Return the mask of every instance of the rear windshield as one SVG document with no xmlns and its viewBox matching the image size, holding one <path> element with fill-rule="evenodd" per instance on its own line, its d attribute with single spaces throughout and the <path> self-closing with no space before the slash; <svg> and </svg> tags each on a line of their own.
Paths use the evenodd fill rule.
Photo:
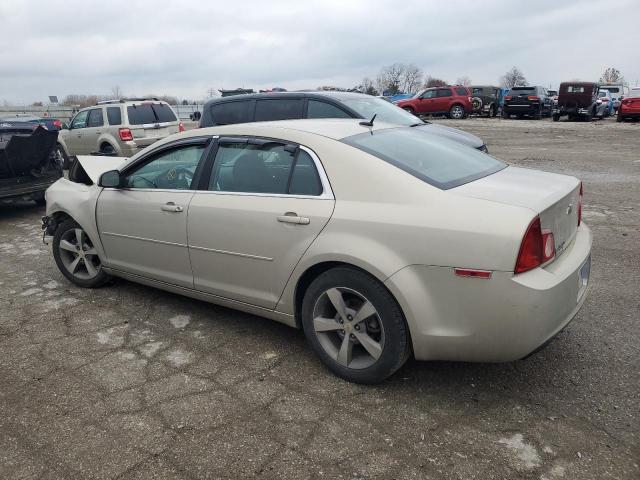
<svg viewBox="0 0 640 480">
<path fill-rule="evenodd" d="M 365 119 L 369 120 L 376 114 L 376 121 L 392 123 L 407 126 L 424 123 L 423 121 L 399 107 L 387 101 L 374 97 L 362 95 L 362 97 L 342 98 L 340 100 L 341 102 L 355 111 L 360 116 Z"/>
<path fill-rule="evenodd" d="M 585 91 L 585 87 L 583 86 L 576 86 L 571 85 L 567 86 L 567 93 L 584 93 Z"/>
<path fill-rule="evenodd" d="M 176 121 L 176 117 L 170 107 L 166 104 L 142 104 L 127 107 L 127 112 L 130 125 L 137 125 L 168 122 Z"/>
<path fill-rule="evenodd" d="M 609 92 L 614 93 L 618 93 L 620 92 L 620 88 L 618 87 L 607 86 L 606 88 Z"/>
<path fill-rule="evenodd" d="M 342 139 L 343 142 L 375 156 L 399 168 L 424 181 L 443 190 L 455 187 L 489 175 L 503 169 L 507 165 L 484 153 L 441 136 L 425 132 L 421 129 L 407 128 L 394 128 L 360 134 Z"/>
<path fill-rule="evenodd" d="M 515 87 L 510 90 L 509 94 L 513 96 L 522 95 L 533 95 L 536 93 L 535 88 L 531 87 Z"/>
</svg>

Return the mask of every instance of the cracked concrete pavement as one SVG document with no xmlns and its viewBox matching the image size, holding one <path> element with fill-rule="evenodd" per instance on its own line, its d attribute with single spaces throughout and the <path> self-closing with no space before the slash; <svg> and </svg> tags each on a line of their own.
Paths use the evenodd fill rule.
<svg viewBox="0 0 640 480">
<path fill-rule="evenodd" d="M 640 124 L 615 124 L 612 119 L 591 124 L 525 120 L 471 119 L 463 121 L 435 120 L 482 135 L 493 154 L 514 164 L 580 176 L 585 182 L 585 219 L 594 231 L 592 287 L 584 308 L 567 330 L 541 352 L 525 360 L 507 364 L 423 363 L 411 361 L 389 381 L 374 387 L 349 384 L 326 372 L 307 347 L 302 333 L 267 320 L 119 280 L 97 291 L 75 288 L 58 272 L 48 247 L 42 244 L 39 223 L 42 210 L 29 203 L 0 206 L 0 479 L 194 479 L 198 478 L 349 479 L 640 479 L 640 295 Z"/>
</svg>

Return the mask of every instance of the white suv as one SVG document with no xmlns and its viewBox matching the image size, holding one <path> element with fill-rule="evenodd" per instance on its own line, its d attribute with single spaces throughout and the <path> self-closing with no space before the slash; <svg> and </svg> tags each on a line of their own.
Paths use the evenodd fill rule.
<svg viewBox="0 0 640 480">
<path fill-rule="evenodd" d="M 184 126 L 178 119 L 174 111 L 166 102 L 154 99 L 125 99 L 101 102 L 94 106 L 80 110 L 72 119 L 68 127 L 59 131 L 58 141 L 64 156 L 97 154 L 130 157 L 142 149 L 167 136 L 184 130 Z"/>
</svg>

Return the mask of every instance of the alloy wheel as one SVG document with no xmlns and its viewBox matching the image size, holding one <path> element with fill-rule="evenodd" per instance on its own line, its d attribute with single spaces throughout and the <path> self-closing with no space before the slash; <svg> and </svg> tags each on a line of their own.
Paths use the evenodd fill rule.
<svg viewBox="0 0 640 480">
<path fill-rule="evenodd" d="M 450 113 L 452 118 L 455 119 L 461 119 L 464 115 L 464 111 L 462 107 L 458 105 L 455 105 L 455 106 L 451 108 L 451 112 Z"/>
<path fill-rule="evenodd" d="M 101 263 L 99 257 L 95 248 L 86 234 L 81 228 L 73 228 L 64 232 L 59 243 L 59 250 L 60 258 L 65 268 L 73 276 L 83 280 L 91 280 L 98 276 L 101 270 Z"/>
<path fill-rule="evenodd" d="M 355 290 L 343 287 L 335 287 L 327 290 L 321 294 L 315 304 L 313 311 L 313 327 L 317 338 L 324 351 L 341 366 L 356 369 L 362 369 L 370 367 L 380 358 L 384 347 L 385 333 L 379 314 L 373 304 L 363 295 Z"/>
</svg>

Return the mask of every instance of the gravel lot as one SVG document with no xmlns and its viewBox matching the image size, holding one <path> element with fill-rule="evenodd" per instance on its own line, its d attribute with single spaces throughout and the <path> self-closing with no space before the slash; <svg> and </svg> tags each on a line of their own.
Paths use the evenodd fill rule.
<svg viewBox="0 0 640 480">
<path fill-rule="evenodd" d="M 592 124 L 525 120 L 469 119 L 461 121 L 436 120 L 483 136 L 493 154 L 513 164 L 579 176 L 585 183 L 585 219 L 594 231 L 592 282 L 588 300 L 572 324 L 548 348 L 528 359 L 508 364 L 420 363 L 411 361 L 387 383 L 374 387 L 352 385 L 335 378 L 322 367 L 307 347 L 302 333 L 270 321 L 119 280 L 100 290 L 84 290 L 74 287 L 58 272 L 48 247 L 42 244 L 39 223 L 43 210 L 27 203 L 0 208 L 0 479 L 156 478 L 401 479 L 639 479 L 640 467 L 640 124 L 617 124 L 612 119 Z"/>
</svg>

